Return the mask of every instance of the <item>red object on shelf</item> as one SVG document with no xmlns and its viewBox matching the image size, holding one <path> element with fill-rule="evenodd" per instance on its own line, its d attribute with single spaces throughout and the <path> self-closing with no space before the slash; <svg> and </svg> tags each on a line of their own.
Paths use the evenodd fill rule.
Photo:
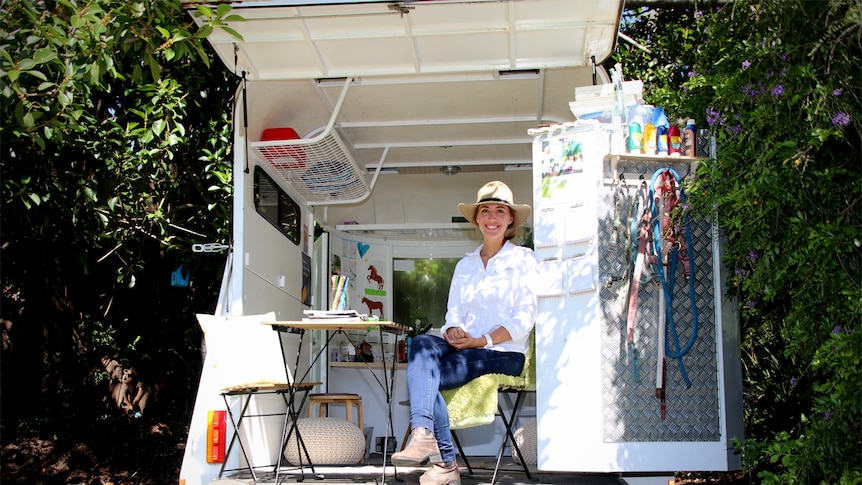
<svg viewBox="0 0 862 485">
<path fill-rule="evenodd" d="M 297 168 L 305 168 L 306 163 L 306 153 L 300 146 L 278 145 L 276 146 L 260 147 L 261 154 L 276 168 L 282 168 L 286 169 Z M 293 128 L 287 127 L 280 128 L 271 128 L 263 130 L 262 141 L 266 142 L 273 141 L 283 141 L 301 139 L 299 135 Z"/>
</svg>

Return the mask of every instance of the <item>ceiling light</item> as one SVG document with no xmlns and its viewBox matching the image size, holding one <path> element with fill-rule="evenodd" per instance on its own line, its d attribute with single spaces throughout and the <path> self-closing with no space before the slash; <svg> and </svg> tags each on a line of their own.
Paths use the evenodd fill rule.
<svg viewBox="0 0 862 485">
<path fill-rule="evenodd" d="M 448 166 L 444 166 L 440 167 L 440 172 L 441 172 L 447 175 L 454 175 L 460 172 L 461 171 L 461 167 L 460 166 L 452 165 L 446 165 Z"/>
</svg>

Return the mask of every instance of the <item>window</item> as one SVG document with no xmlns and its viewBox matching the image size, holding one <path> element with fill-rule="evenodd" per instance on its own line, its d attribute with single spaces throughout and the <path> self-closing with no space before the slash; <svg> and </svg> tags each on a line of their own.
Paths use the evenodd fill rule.
<svg viewBox="0 0 862 485">
<path fill-rule="evenodd" d="M 294 243 L 298 245 L 300 238 L 301 216 L 299 205 L 290 198 L 260 166 L 256 166 L 254 180 L 254 200 L 256 211 Z"/>
<path fill-rule="evenodd" d="M 421 320 L 423 325 L 431 324 L 435 328 L 440 328 L 445 322 L 445 315 L 447 310 L 448 294 L 455 267 L 460 258 L 431 258 L 427 259 L 413 258 L 393 258 L 393 321 L 407 325 L 413 326 L 416 320 Z"/>
</svg>

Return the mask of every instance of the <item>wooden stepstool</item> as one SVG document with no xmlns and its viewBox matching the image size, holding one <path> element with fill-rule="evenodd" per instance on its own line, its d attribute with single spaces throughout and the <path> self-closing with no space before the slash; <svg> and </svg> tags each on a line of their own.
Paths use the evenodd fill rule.
<svg viewBox="0 0 862 485">
<path fill-rule="evenodd" d="M 315 407 L 319 407 L 318 416 L 327 416 L 329 404 L 341 404 L 345 405 L 346 411 L 346 420 L 353 423 L 353 407 L 355 406 L 357 410 L 357 420 L 356 424 L 360 430 L 364 430 L 363 425 L 362 396 L 357 394 L 341 393 L 319 393 L 308 395 L 308 417 L 313 417 L 314 413 Z"/>
</svg>

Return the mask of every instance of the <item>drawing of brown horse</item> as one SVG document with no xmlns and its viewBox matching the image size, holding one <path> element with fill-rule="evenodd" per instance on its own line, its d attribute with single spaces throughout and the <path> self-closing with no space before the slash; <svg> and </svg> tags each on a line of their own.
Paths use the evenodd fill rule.
<svg viewBox="0 0 862 485">
<path fill-rule="evenodd" d="M 363 297 L 361 301 L 368 307 L 368 314 L 373 315 L 374 310 L 378 310 L 380 318 L 383 318 L 383 309 L 384 305 L 383 302 L 373 300 Z"/>
<path fill-rule="evenodd" d="M 384 288 L 384 281 L 383 277 L 379 275 L 375 266 L 371 265 L 369 267 L 370 274 L 367 277 L 367 281 L 370 283 L 372 280 L 377 282 L 379 291 Z"/>
</svg>

